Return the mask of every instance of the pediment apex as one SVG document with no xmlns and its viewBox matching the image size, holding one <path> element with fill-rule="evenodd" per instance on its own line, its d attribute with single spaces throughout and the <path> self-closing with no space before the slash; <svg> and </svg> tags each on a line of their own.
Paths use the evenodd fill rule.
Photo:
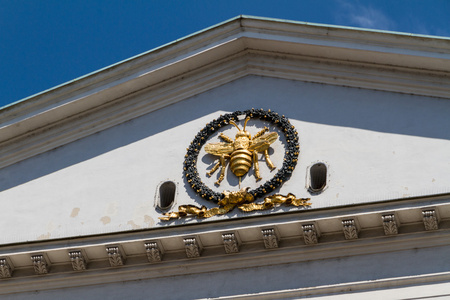
<svg viewBox="0 0 450 300">
<path fill-rule="evenodd" d="M 11 105 L 0 111 L 0 143 L 5 152 L 11 153 L 8 144 L 18 145 L 19 140 L 38 135 L 41 129 L 47 132 L 49 128 L 59 127 L 73 118 L 96 114 L 96 120 L 102 120 L 106 112 L 113 107 L 121 110 L 121 117 L 108 114 L 108 122 L 91 126 L 92 130 L 74 134 L 72 139 L 65 134 L 64 141 L 51 146 L 56 147 L 60 145 L 137 117 L 136 109 L 132 109 L 137 103 L 146 107 L 138 109 L 141 114 L 148 113 L 245 76 L 254 75 L 392 91 L 447 98 L 449 94 L 449 88 L 446 84 L 450 68 L 450 40 L 446 38 L 421 36 L 388 32 L 243 16 L 232 19 L 74 80 Z M 357 74 L 362 67 L 367 74 L 370 68 L 374 72 L 361 80 Z M 3 159 L 4 165 L 12 164 L 18 157 L 14 153 L 14 160 Z M 152 96 L 152 100 L 143 100 L 139 97 L 145 93 Z M 406 72 L 411 79 L 406 83 L 402 74 Z M 384 80 L 373 80 L 374 76 L 385 76 Z M 47 147 L 39 151 L 52 149 Z"/>
</svg>

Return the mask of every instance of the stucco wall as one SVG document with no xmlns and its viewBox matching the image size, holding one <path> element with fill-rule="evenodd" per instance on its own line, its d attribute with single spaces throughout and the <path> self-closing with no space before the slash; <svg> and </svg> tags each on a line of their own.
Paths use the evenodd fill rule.
<svg viewBox="0 0 450 300">
<path fill-rule="evenodd" d="M 182 165 L 186 149 L 197 132 L 208 122 L 224 113 L 253 108 L 271 109 L 287 116 L 299 132 L 301 150 L 299 162 L 290 180 L 278 191 L 284 194 L 291 192 L 300 197 L 312 197 L 312 209 L 449 192 L 450 136 L 450 102 L 443 99 L 310 83 L 263 77 L 250 76 L 227 84 L 181 102 L 82 139 L 0 170 L 0 200 L 5 209 L 0 226 L 5 229 L 0 239 L 0 243 L 9 243 L 67 237 L 198 222 L 190 219 L 172 223 L 161 223 L 158 219 L 159 213 L 155 208 L 156 186 L 169 179 L 178 184 L 176 204 L 214 205 L 198 198 L 185 183 L 182 172 Z M 329 181 L 327 189 L 319 195 L 310 195 L 306 188 L 307 167 L 318 161 L 325 162 L 329 168 Z M 273 162 L 279 167 L 283 146 L 282 139 L 273 144 Z M 209 167 L 213 157 L 199 156 L 199 171 Z M 246 216 L 242 213 L 235 212 L 229 215 L 212 218 L 208 221 Z M 237 181 L 230 174 L 231 187 L 225 181 L 219 190 L 236 187 Z M 249 124 L 249 131 L 254 134 L 262 124 L 255 122 Z M 254 186 L 254 176 L 247 176 L 243 181 L 244 185 Z M 223 130 L 232 138 L 237 130 L 230 126 Z M 268 175 L 267 167 L 262 159 L 260 167 L 264 175 Z M 204 176 L 205 182 L 212 188 L 214 178 L 208 179 Z M 296 208 L 285 208 L 276 212 L 288 211 Z M 217 137 L 213 137 L 210 142 L 218 142 Z"/>
</svg>

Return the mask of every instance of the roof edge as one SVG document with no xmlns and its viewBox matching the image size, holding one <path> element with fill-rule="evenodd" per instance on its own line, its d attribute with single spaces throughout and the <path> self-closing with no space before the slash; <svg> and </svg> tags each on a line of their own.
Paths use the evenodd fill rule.
<svg viewBox="0 0 450 300">
<path fill-rule="evenodd" d="M 234 17 L 213 25 L 180 38 L 131 57 L 112 64 L 82 76 L 78 77 L 45 90 L 13 102 L 4 106 L 0 107 L 0 113 L 22 103 L 32 99 L 67 86 L 75 82 L 94 76 L 123 64 L 172 46 L 178 43 L 185 41 L 209 31 L 233 22 L 239 21 L 241 28 L 243 26 L 240 21 L 246 19 L 250 20 L 271 22 L 309 26 L 316 27 L 320 27 L 326 29 L 342 29 L 346 30 L 385 34 L 401 36 L 405 37 L 422 38 L 446 41 L 450 42 L 450 37 L 417 34 L 393 31 L 384 30 L 370 29 L 359 27 L 332 25 L 319 23 L 299 21 L 275 18 L 263 17 L 249 15 L 239 15 Z"/>
<path fill-rule="evenodd" d="M 4 106 L 0 107 L 0 113 L 5 110 L 11 107 L 27 101 L 33 98 L 35 98 L 64 87 L 81 80 L 91 77 L 118 66 L 158 51 L 172 46 L 178 43 L 182 42 L 199 35 L 222 26 L 223 25 L 234 22 L 243 18 L 243 14 L 224 21 L 187 35 L 172 41 L 156 47 L 139 54 L 133 56 L 104 67 L 84 75 L 75 78 L 50 88 L 24 98 L 18 100 Z"/>
</svg>

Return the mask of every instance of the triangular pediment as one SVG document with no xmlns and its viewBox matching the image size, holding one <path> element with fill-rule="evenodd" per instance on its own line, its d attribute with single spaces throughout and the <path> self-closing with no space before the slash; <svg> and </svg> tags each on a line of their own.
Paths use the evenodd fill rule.
<svg viewBox="0 0 450 300">
<path fill-rule="evenodd" d="M 4 211 L 0 222 L 0 294 L 41 292 L 81 294 L 110 287 L 112 295 L 133 281 L 135 294 L 147 290 L 152 296 L 168 293 L 161 281 L 176 275 L 177 285 L 189 288 L 173 291 L 168 298 L 195 298 L 216 295 L 244 298 L 298 297 L 368 289 L 386 289 L 411 284 L 438 284 L 450 278 L 444 261 L 448 251 L 450 208 L 450 177 L 447 166 L 450 159 L 450 84 L 450 39 L 241 16 L 13 104 L 0 111 L 0 199 Z M 195 292 L 193 281 L 220 282 L 221 290 L 212 285 Z M 245 283 L 248 278 L 258 278 L 254 285 Z M 409 263 L 425 257 L 428 263 Z M 223 285 L 224 278 L 234 286 Z"/>
</svg>

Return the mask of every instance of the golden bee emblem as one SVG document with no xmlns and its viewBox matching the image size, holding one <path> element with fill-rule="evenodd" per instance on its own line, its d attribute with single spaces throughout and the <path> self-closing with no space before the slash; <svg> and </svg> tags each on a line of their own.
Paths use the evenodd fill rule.
<svg viewBox="0 0 450 300">
<path fill-rule="evenodd" d="M 215 184 L 219 186 L 224 177 L 228 158 L 230 161 L 230 168 L 233 173 L 234 174 L 239 177 L 239 184 L 241 181 L 241 177 L 245 175 L 249 171 L 253 164 L 255 173 L 256 181 L 261 180 L 258 161 L 257 152 L 264 153 L 266 164 L 272 170 L 276 168 L 271 161 L 269 155 L 268 150 L 271 144 L 275 142 L 278 138 L 278 134 L 274 132 L 265 133 L 270 129 L 266 127 L 253 136 L 246 130 L 247 123 L 250 119 L 250 117 L 246 117 L 243 129 L 241 130 L 237 124 L 232 121 L 228 122 L 235 126 L 238 130 L 234 141 L 230 138 L 222 133 L 218 136 L 224 141 L 217 143 L 210 143 L 205 145 L 205 151 L 208 153 L 219 157 L 219 161 L 206 175 L 211 176 L 220 166 L 221 168 L 220 175 Z"/>
</svg>

